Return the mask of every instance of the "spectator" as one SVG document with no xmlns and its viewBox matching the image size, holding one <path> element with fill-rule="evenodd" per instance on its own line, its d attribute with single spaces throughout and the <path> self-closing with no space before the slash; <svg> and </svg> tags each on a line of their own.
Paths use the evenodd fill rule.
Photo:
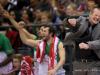
<svg viewBox="0 0 100 75">
<path fill-rule="evenodd" d="M 14 54 L 12 59 L 13 65 L 13 66 L 12 70 L 7 73 L 7 75 L 18 75 L 20 71 L 21 67 L 22 55 L 20 54 Z"/>
<path fill-rule="evenodd" d="M 40 31 L 43 33 L 41 35 L 43 36 L 43 40 L 42 41 L 40 40 L 36 40 L 30 39 L 26 37 L 26 34 L 24 34 L 24 29 L 19 27 L 18 23 L 12 18 L 11 17 L 9 14 L 8 15 L 6 11 L 4 14 L 5 18 L 6 17 L 10 19 L 10 20 L 13 24 L 19 31 L 21 39 L 23 42 L 24 43 L 27 45 L 34 47 L 37 47 L 36 54 L 37 59 L 37 63 L 39 63 L 37 67 L 39 69 L 36 75 L 50 75 L 54 74 L 55 75 L 60 75 L 58 74 L 62 75 L 66 75 L 65 74 L 64 68 L 63 70 L 62 67 L 65 61 L 65 50 L 61 41 L 55 36 L 54 29 L 50 26 L 45 25 L 40 27 Z M 42 53 L 42 58 L 40 54 L 37 53 L 41 51 Z M 46 51 L 45 53 L 47 54 L 44 54 L 44 52 L 45 50 Z M 43 71 L 42 69 L 44 68 L 45 70 Z M 41 43 L 41 47 L 40 49 L 40 45 Z M 58 52 L 57 54 L 55 53 Z M 42 52 L 41 50 L 42 48 Z M 50 57 L 50 61 L 49 59 Z M 58 63 L 57 61 L 58 59 Z M 45 65 L 45 69 L 44 67 Z"/>
<path fill-rule="evenodd" d="M 80 47 L 79 48 L 79 49 L 76 49 L 76 51 L 77 55 L 76 60 L 78 61 L 74 62 L 73 67 L 73 75 L 80 75 L 81 72 L 84 75 L 86 74 L 89 75 L 99 75 L 100 73 L 99 69 L 100 69 L 99 65 L 100 67 L 100 41 L 99 43 L 100 39 L 100 22 L 99 24 L 100 18 L 100 8 L 94 8 L 90 13 L 88 18 L 84 17 L 80 17 L 76 22 L 76 19 L 70 19 L 68 20 L 71 25 L 73 26 L 77 26 L 78 22 L 80 26 L 79 27 L 77 30 L 78 31 L 74 33 L 65 38 L 67 40 L 69 39 L 74 41 L 76 42 L 76 46 Z M 81 50 L 85 51 L 85 55 L 82 56 L 82 54 L 80 54 L 80 51 Z M 82 72 L 77 71 L 76 73 L 76 70 L 80 70 L 78 69 L 82 70 Z M 94 69 L 97 71 L 92 71 Z M 78 50 L 79 50 L 79 52 L 77 52 Z M 85 63 L 80 63 L 83 62 Z M 88 52 L 90 53 L 87 53 Z"/>
<path fill-rule="evenodd" d="M 12 47 L 8 38 L 2 34 L 0 34 L 0 74 L 5 74 L 11 70 L 12 68 L 12 62 L 11 62 L 13 51 Z"/>
</svg>

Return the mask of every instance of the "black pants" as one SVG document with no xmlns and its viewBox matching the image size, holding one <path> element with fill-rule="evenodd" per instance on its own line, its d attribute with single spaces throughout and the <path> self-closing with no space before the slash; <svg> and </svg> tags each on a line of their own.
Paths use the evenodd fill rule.
<svg viewBox="0 0 100 75">
<path fill-rule="evenodd" d="M 73 56 L 74 51 L 73 53 L 74 49 L 73 45 L 68 46 L 67 44 L 65 47 L 66 57 L 66 61 L 64 67 L 64 68 L 66 72 L 65 71 L 66 75 L 72 75 L 73 65 L 72 66 Z"/>
</svg>

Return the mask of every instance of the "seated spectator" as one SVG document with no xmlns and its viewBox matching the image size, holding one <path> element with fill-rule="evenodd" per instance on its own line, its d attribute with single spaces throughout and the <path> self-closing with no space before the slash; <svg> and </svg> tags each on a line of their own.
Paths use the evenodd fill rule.
<svg viewBox="0 0 100 75">
<path fill-rule="evenodd" d="M 13 50 L 9 40 L 6 36 L 0 33 L 0 74 L 5 74 L 11 70 L 12 70 L 12 66 L 13 68 L 11 60 L 12 58 Z"/>
<path fill-rule="evenodd" d="M 14 54 L 12 58 L 12 62 L 13 66 L 12 70 L 11 70 L 7 73 L 5 74 L 10 75 L 18 75 L 21 68 L 22 55 L 20 54 Z"/>
<path fill-rule="evenodd" d="M 78 20 L 74 19 L 69 19 L 68 21 L 70 24 L 71 25 L 74 27 L 78 25 L 80 26 L 78 27 L 76 32 L 75 33 L 71 33 L 68 37 L 68 35 L 66 35 L 67 37 L 65 39 L 67 44 L 67 41 L 68 39 L 71 40 L 76 43 L 76 53 L 75 51 L 76 56 L 75 54 L 76 58 L 75 56 L 76 60 L 73 63 L 73 75 L 80 75 L 82 73 L 84 75 L 99 75 L 100 73 L 99 69 L 100 71 L 100 28 L 99 30 L 100 26 L 100 22 L 99 24 L 100 18 L 100 8 L 95 8 L 90 12 L 89 17 L 82 17 L 82 16 L 77 19 Z M 82 51 L 83 53 L 83 51 L 85 52 L 84 55 L 82 55 L 84 54 L 80 52 Z M 78 70 L 82 70 L 81 72 L 79 71 L 75 71 Z M 94 69 L 95 69 L 95 71 L 91 71 Z"/>
</svg>

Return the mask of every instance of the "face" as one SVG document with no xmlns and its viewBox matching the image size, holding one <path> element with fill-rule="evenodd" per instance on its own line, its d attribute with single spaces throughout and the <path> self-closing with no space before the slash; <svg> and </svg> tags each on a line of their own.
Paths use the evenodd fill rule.
<svg viewBox="0 0 100 75">
<path fill-rule="evenodd" d="M 39 35 L 40 36 L 44 39 L 46 39 L 49 35 L 49 28 L 47 27 L 42 26 L 41 28 L 40 26 Z"/>
<path fill-rule="evenodd" d="M 19 59 L 15 58 L 13 60 L 13 67 L 17 69 L 20 69 L 21 63 L 21 61 Z"/>
<path fill-rule="evenodd" d="M 90 22 L 93 24 L 97 24 L 100 20 L 100 10 L 98 9 L 94 9 L 94 10 L 90 15 Z"/>
<path fill-rule="evenodd" d="M 11 11 L 10 14 L 15 20 L 16 17 L 14 11 Z"/>
<path fill-rule="evenodd" d="M 74 11 L 72 7 L 70 7 L 70 6 L 66 8 L 66 14 L 68 14 Z"/>
<path fill-rule="evenodd" d="M 66 9 L 65 13 L 68 15 L 72 15 L 75 14 L 76 10 L 76 5 L 75 4 L 71 4 L 67 6 Z"/>
<path fill-rule="evenodd" d="M 26 10 L 25 9 L 22 13 L 22 17 L 23 21 L 24 19 L 28 19 L 29 17 Z"/>
<path fill-rule="evenodd" d="M 92 9 L 96 6 L 94 1 L 88 1 L 87 4 L 88 10 L 94 10 Z"/>
<path fill-rule="evenodd" d="M 49 21 L 48 17 L 46 15 L 42 15 L 41 18 L 41 22 L 44 23 Z"/>
<path fill-rule="evenodd" d="M 37 18 L 41 16 L 41 10 L 37 9 L 34 13 Z"/>
</svg>

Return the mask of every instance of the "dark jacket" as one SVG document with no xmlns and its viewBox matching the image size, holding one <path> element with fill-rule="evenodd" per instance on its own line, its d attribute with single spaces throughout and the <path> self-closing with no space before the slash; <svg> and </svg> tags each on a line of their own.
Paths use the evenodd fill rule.
<svg viewBox="0 0 100 75">
<path fill-rule="evenodd" d="M 97 24 L 96 24 L 92 31 L 91 36 L 92 36 L 92 40 L 86 42 L 89 44 L 89 49 L 95 50 L 94 51 L 98 57 L 99 59 L 100 57 L 100 23 L 99 23 Z M 66 34 L 65 41 L 66 44 L 67 42 L 67 40 L 71 40 L 72 41 L 73 40 L 74 42 L 74 39 L 79 37 L 83 35 L 89 26 L 89 24 L 88 26 L 89 22 L 88 18 L 84 17 L 82 17 L 82 16 L 77 19 L 77 20 L 80 25 L 77 31 L 74 33 L 71 32 L 70 34 Z"/>
</svg>

